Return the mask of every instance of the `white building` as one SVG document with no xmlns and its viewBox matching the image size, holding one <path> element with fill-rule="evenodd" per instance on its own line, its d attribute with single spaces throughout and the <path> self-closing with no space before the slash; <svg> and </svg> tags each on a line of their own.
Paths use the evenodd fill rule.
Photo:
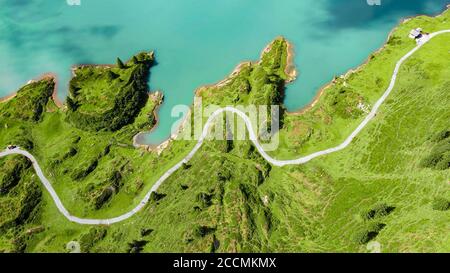
<svg viewBox="0 0 450 273">
<path fill-rule="evenodd" d="M 410 38 L 413 39 L 420 39 L 423 35 L 422 29 L 420 28 L 415 29 L 411 30 L 410 34 L 409 35 Z"/>
<path fill-rule="evenodd" d="M 415 40 L 418 45 L 422 44 L 426 42 L 430 39 L 430 37 L 428 33 L 423 32 L 422 28 L 412 29 L 409 35 L 410 38 Z"/>
</svg>

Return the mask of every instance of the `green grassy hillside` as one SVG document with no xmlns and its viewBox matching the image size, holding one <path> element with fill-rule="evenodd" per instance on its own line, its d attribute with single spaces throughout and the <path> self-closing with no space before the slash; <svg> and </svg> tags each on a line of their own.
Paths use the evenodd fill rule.
<svg viewBox="0 0 450 273">
<path fill-rule="evenodd" d="M 27 247 L 26 242 L 28 238 L 38 231 L 43 231 L 43 226 L 39 224 L 40 216 L 40 206 L 42 195 L 38 178 L 34 176 L 30 162 L 26 158 L 19 156 L 13 156 L 6 159 L 0 159 L 1 166 L 0 173 L 0 208 L 1 212 L 0 219 L 0 248 L 3 250 L 18 252 L 24 251 Z"/>
<path fill-rule="evenodd" d="M 58 211 L 48 193 L 39 184 L 26 160 L 17 156 L 1 159 L 0 193 L 0 251 L 65 252 L 69 242 L 79 242 L 82 252 L 284 252 L 369 252 L 378 244 L 383 252 L 449 252 L 450 191 L 449 146 L 450 58 L 442 58 L 449 53 L 450 34 L 445 34 L 432 40 L 403 65 L 394 90 L 377 115 L 348 148 L 299 166 L 275 167 L 265 162 L 249 141 L 207 141 L 191 161 L 173 174 L 152 197 L 152 201 L 140 212 L 126 221 L 109 226 L 84 226 L 69 222 Z M 0 105 L 0 147 L 15 142 L 34 154 L 69 211 L 78 217 L 101 218 L 117 216 L 135 207 L 157 179 L 190 151 L 195 143 L 190 141 L 175 141 L 160 155 L 134 148 L 131 144 L 132 135 L 153 126 L 156 101 L 144 99 L 145 104 L 133 118 L 114 129 L 105 127 L 93 119 L 88 129 L 73 121 L 71 115 L 89 115 L 104 117 L 113 112 L 123 110 L 115 99 L 127 88 L 119 83 L 118 79 L 132 79 L 134 61 L 109 70 L 120 77 L 109 81 L 102 67 L 86 69 L 72 81 L 79 89 L 67 111 L 55 107 L 48 92 L 34 86 L 23 87 L 22 95 Z M 280 136 L 282 141 L 280 149 L 271 153 L 276 158 L 292 158 L 339 144 L 358 125 L 365 115 L 364 109 L 370 108 L 386 89 L 396 62 L 416 44 L 406 36 L 411 28 L 420 27 L 429 32 L 450 28 L 450 11 L 436 18 L 421 16 L 401 24 L 392 34 L 387 45 L 377 53 L 358 71 L 339 78 L 325 91 L 313 108 L 303 114 L 284 114 Z M 279 104 L 282 100 L 285 82 L 290 77 L 286 74 L 287 42 L 280 38 L 275 40 L 262 56 L 262 61 L 245 65 L 220 86 L 204 88 L 198 91 L 205 105 Z M 38 118 L 19 118 L 19 98 L 30 103 L 40 94 L 45 98 L 33 106 L 46 105 Z M 103 99 L 101 90 L 110 89 L 110 97 Z M 139 82 L 147 76 L 137 72 L 135 82 Z M 91 128 L 104 128 L 96 133 Z M 99 78 L 99 86 L 92 83 Z"/>
<path fill-rule="evenodd" d="M 91 131 L 106 130 L 115 131 L 133 122 L 134 119 L 146 102 L 148 89 L 147 85 L 149 74 L 149 70 L 153 62 L 153 53 L 140 53 L 124 64 L 119 58 L 117 67 L 106 66 L 102 67 L 86 66 L 77 67 L 73 69 L 74 76 L 70 83 L 69 94 L 67 101 L 67 105 L 68 109 L 67 118 L 72 124 L 78 128 Z"/>
<path fill-rule="evenodd" d="M 336 78 L 324 91 L 321 97 L 310 110 L 299 115 L 295 114 L 287 115 L 284 121 L 286 131 L 280 132 L 281 146 L 276 153 L 281 158 L 291 158 L 300 154 L 307 154 L 330 147 L 342 142 L 360 123 L 365 116 L 365 111 L 370 111 L 372 106 L 387 89 L 397 61 L 408 52 L 416 46 L 408 36 L 410 30 L 421 26 L 428 33 L 444 29 L 450 29 L 449 12 L 447 11 L 442 15 L 435 18 L 424 16 L 417 17 L 403 23 L 392 32 L 385 46 L 379 51 L 369 56 L 367 63 L 355 71 Z M 445 43 L 440 43 L 441 47 L 445 50 Z M 412 79 L 413 83 L 421 79 Z"/>
<path fill-rule="evenodd" d="M 53 92 L 55 85 L 53 79 L 47 77 L 43 79 L 31 83 L 18 90 L 13 99 L 6 101 L 2 106 L 0 110 L 0 116 L 4 118 L 8 118 L 12 120 L 37 122 L 40 120 L 49 99 Z"/>
</svg>

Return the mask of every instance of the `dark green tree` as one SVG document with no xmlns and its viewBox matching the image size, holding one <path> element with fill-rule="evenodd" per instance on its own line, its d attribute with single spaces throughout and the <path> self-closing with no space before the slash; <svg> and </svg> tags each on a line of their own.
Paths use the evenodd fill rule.
<svg viewBox="0 0 450 273">
<path fill-rule="evenodd" d="M 121 59 L 118 57 L 117 60 L 117 64 L 118 68 L 123 69 L 125 68 L 125 66 Z"/>
<path fill-rule="evenodd" d="M 77 106 L 76 102 L 72 101 L 74 100 L 69 97 L 67 97 L 66 102 L 67 108 L 68 106 L 69 111 L 75 111 L 77 107 Z"/>
<path fill-rule="evenodd" d="M 113 71 L 109 70 L 108 69 L 107 75 L 109 79 L 109 80 L 113 80 L 119 77 L 119 75 L 115 74 Z"/>
</svg>

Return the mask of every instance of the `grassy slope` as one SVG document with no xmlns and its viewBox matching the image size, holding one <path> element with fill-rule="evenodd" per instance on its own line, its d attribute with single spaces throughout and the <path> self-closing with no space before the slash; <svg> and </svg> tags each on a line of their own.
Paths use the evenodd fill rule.
<svg viewBox="0 0 450 273">
<path fill-rule="evenodd" d="M 212 104 L 219 105 L 279 105 L 282 100 L 282 95 L 279 91 L 284 89 L 285 81 L 291 80 L 285 72 L 287 56 L 287 44 L 285 39 L 281 38 L 277 38 L 269 45 L 263 53 L 260 61 L 256 63 L 248 63 L 242 64 L 239 72 L 229 78 L 226 84 L 215 86 L 202 88 L 197 93 L 206 105 Z"/>
<path fill-rule="evenodd" d="M 332 204 L 325 212 L 323 233 L 327 235 L 323 240 L 328 242 L 329 248 L 339 247 L 340 251 L 356 249 L 347 245 L 347 239 L 359 228 L 364 225 L 356 215 L 361 208 L 366 208 L 377 202 L 384 202 L 396 207 L 392 214 L 381 221 L 388 224 L 377 239 L 386 251 L 435 251 L 446 252 L 450 251 L 450 239 L 448 232 L 450 216 L 448 212 L 433 211 L 430 204 L 433 198 L 440 197 L 450 198 L 449 184 L 450 178 L 450 170 L 432 170 L 423 168 L 420 163 L 433 147 L 430 138 L 442 131 L 450 129 L 448 103 L 450 99 L 450 82 L 448 78 L 450 74 L 450 59 L 439 57 L 449 53 L 450 35 L 445 35 L 437 38 L 426 46 L 404 65 L 400 74 L 398 86 L 376 118 L 349 149 L 325 158 L 315 163 L 325 166 L 336 180 Z"/>
<path fill-rule="evenodd" d="M 433 146 L 430 138 L 442 130 L 450 128 L 447 104 L 449 100 L 448 59 L 439 57 L 448 53 L 449 36 L 434 39 L 404 65 L 397 87 L 377 117 L 348 149 L 301 166 L 274 168 L 269 167 L 247 142 L 235 142 L 231 148 L 223 141 L 208 142 L 193 159 L 190 167 L 176 172 L 161 188 L 160 193 L 151 204 L 131 219 L 107 228 L 94 228 L 70 223 L 59 214 L 48 194 L 44 190 L 40 222 L 46 230 L 29 237 L 27 251 L 65 251 L 65 244 L 73 240 L 81 242 L 83 251 L 125 252 L 131 249 L 129 243 L 134 242 L 134 251 L 141 242 L 145 251 L 161 252 L 168 251 L 367 251 L 365 246 L 355 242 L 355 236 L 373 222 L 386 224 L 375 239 L 382 244 L 382 251 L 449 251 L 450 239 L 446 233 L 450 213 L 431 210 L 432 199 L 439 196 L 449 198 L 449 170 L 441 171 L 423 168 L 418 164 Z M 1 129 L 0 144 L 5 146 L 16 133 L 28 131 L 35 145 L 33 151 L 48 174 L 61 198 L 70 211 L 78 216 L 100 217 L 115 216 L 132 208 L 162 172 L 184 155 L 193 145 L 188 142 L 175 142 L 159 158 L 121 145 L 130 143 L 128 128 L 113 134 L 105 132 L 94 134 L 76 129 L 65 122 L 63 111 L 45 113 L 40 123 L 11 126 L 12 121 L 2 116 L 1 126 L 8 122 L 8 129 Z M 369 104 L 376 100 L 384 89 L 377 77 L 386 85 L 394 63 L 414 45 L 411 40 L 402 39 L 412 26 L 422 25 L 427 32 L 448 28 L 449 11 L 439 18 L 419 17 L 401 26 L 395 34 L 403 41 L 397 45 L 386 48 L 360 72 L 351 76 L 360 80 L 347 80 Z M 282 134 L 288 135 L 294 123 L 307 121 L 317 127 L 314 132 L 329 130 L 332 138 L 329 142 L 312 137 L 311 144 L 297 146 L 291 151 L 286 148 L 275 153 L 281 157 L 330 146 L 345 137 L 362 116 L 352 117 L 341 111 L 341 118 L 328 104 L 334 91 L 321 97 L 316 109 L 301 117 L 289 116 Z M 237 102 L 245 103 L 268 92 L 258 80 L 269 74 L 284 79 L 281 73 L 272 73 L 274 66 L 265 71 L 263 62 L 262 68 L 242 69 L 237 86 L 222 88 L 226 96 L 218 90 L 206 91 L 208 103 L 221 102 L 225 99 L 238 97 Z M 85 194 L 102 188 L 109 174 L 123 165 L 123 184 L 119 192 L 99 210 L 95 210 Z M 111 152 L 103 158 L 94 172 L 81 181 L 73 181 L 69 172 L 98 155 L 112 142 Z M 389 215 L 370 220 L 362 220 L 361 213 L 374 207 L 380 201 L 396 208 Z M 50 167 L 53 159 L 72 146 L 74 135 L 81 135 L 76 155 L 58 167 Z M 326 108 L 334 122 L 324 124 L 317 116 L 320 108 Z M 252 87 L 246 96 L 233 95 L 235 90 L 246 90 L 247 82 Z M 286 59 L 284 53 L 271 55 L 275 63 Z M 376 92 L 365 77 L 373 78 L 380 86 Z M 137 180 L 144 181 L 141 190 L 135 191 Z M 144 120 L 145 114 L 153 106 L 148 106 L 137 120 Z M 284 141 L 285 145 L 293 145 L 293 141 Z M 92 191 L 89 184 L 96 185 Z"/>
<path fill-rule="evenodd" d="M 447 10 L 442 16 L 435 18 L 423 16 L 415 18 L 404 23 L 394 30 L 386 46 L 380 51 L 370 56 L 368 63 L 355 73 L 350 73 L 337 79 L 335 83 L 325 90 L 321 98 L 311 110 L 299 116 L 294 114 L 288 115 L 285 120 L 285 130 L 281 132 L 281 145 L 275 154 L 280 158 L 290 158 L 328 148 L 341 142 L 357 127 L 364 117 L 364 113 L 357 107 L 360 102 L 370 108 L 386 90 L 389 84 L 396 62 L 416 45 L 408 37 L 409 30 L 420 26 L 427 32 L 433 32 L 444 29 L 450 29 L 449 13 Z"/>
<path fill-rule="evenodd" d="M 76 128 L 66 121 L 67 111 L 63 109 L 58 109 L 50 98 L 53 91 L 53 81 L 45 79 L 26 86 L 19 91 L 16 97 L 0 105 L 0 110 L 2 114 L 0 118 L 0 145 L 4 146 L 13 143 L 29 150 L 35 154 L 43 168 L 47 170 L 46 174 L 54 184 L 55 188 L 68 208 L 73 214 L 82 216 L 88 213 L 92 216 L 104 217 L 109 214 L 116 215 L 132 208 L 134 199 L 141 199 L 151 185 L 143 183 L 146 179 L 154 179 L 163 172 L 166 165 L 171 165 L 173 159 L 167 156 L 159 158 L 153 173 L 146 173 L 141 176 L 143 171 L 134 173 L 135 166 L 141 166 L 156 161 L 156 156 L 136 150 L 132 145 L 132 137 L 141 130 L 149 130 L 154 123 L 154 113 L 159 101 L 146 98 L 146 104 L 140 111 L 131 124 L 125 126 L 114 132 L 104 130 L 93 133 Z M 58 219 L 59 213 L 52 207 L 53 203 L 44 193 L 44 202 L 52 209 L 43 211 L 44 218 L 43 222 L 54 222 L 53 219 Z M 101 210 L 95 210 L 95 205 L 104 192 L 112 188 L 115 187 L 111 198 L 118 201 L 112 204 L 109 200 L 102 202 Z M 83 172 L 93 161 L 97 161 L 96 168 L 85 177 L 74 179 L 75 174 Z M 63 220 L 60 227 L 64 229 L 71 225 Z M 25 113 L 19 105 L 30 104 Z M 113 180 L 113 176 L 119 172 L 119 179 Z M 122 69 L 123 73 L 128 73 L 127 69 Z M 46 221 L 46 214 L 51 220 Z M 35 115 L 42 112 L 41 107 L 44 113 L 40 115 Z M 176 150 L 176 146 L 171 149 Z"/>
<path fill-rule="evenodd" d="M 9 249 L 13 251 L 23 251 L 26 247 L 27 238 L 34 232 L 43 228 L 39 225 L 40 215 L 40 206 L 42 195 L 39 182 L 31 169 L 31 164 L 26 158 L 19 156 L 13 156 L 0 159 L 1 163 L 0 174 L 0 208 L 1 212 L 0 219 L 0 249 Z"/>
<path fill-rule="evenodd" d="M 130 124 L 145 105 L 148 98 L 148 84 L 149 70 L 153 63 L 154 57 L 152 52 L 148 53 L 143 52 L 136 55 L 128 62 L 124 64 L 118 58 L 118 66 L 114 67 L 110 66 L 82 66 L 74 69 L 74 78 L 70 81 L 69 94 L 67 101 L 67 120 L 77 128 L 90 131 L 97 131 L 101 130 L 114 131 L 120 130 L 124 126 Z"/>
</svg>

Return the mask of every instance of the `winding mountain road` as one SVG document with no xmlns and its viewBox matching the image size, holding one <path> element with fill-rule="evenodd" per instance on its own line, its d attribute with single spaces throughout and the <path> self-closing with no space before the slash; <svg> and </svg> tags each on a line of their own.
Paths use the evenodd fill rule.
<svg viewBox="0 0 450 273">
<path fill-rule="evenodd" d="M 17 148 L 0 152 L 0 157 L 17 154 L 25 156 L 31 161 L 36 173 L 44 186 L 50 194 L 59 211 L 69 220 L 76 223 L 88 225 L 109 225 L 123 221 L 131 217 L 142 209 L 148 203 L 151 193 L 157 191 L 161 184 L 176 171 L 182 167 L 183 163 L 190 161 L 202 145 L 208 134 L 210 127 L 214 120 L 225 112 L 230 112 L 234 113 L 244 120 L 249 132 L 250 139 L 263 157 L 270 163 L 276 166 L 280 167 L 288 165 L 299 165 L 310 161 L 318 157 L 336 152 L 345 149 L 375 116 L 380 107 L 393 90 L 402 64 L 432 38 L 445 33 L 450 33 L 450 30 L 444 30 L 433 33 L 422 39 L 420 43 L 397 62 L 389 87 L 378 101 L 376 102 L 371 111 L 358 127 L 354 130 L 346 140 L 338 146 L 314 153 L 297 159 L 289 160 L 278 160 L 271 157 L 266 153 L 260 144 L 254 130 L 250 120 L 246 114 L 232 107 L 228 107 L 222 108 L 214 112 L 209 118 L 205 125 L 200 138 L 195 146 L 187 156 L 182 160 L 163 174 L 156 182 L 138 205 L 130 211 L 120 216 L 108 219 L 87 219 L 79 218 L 70 214 L 64 206 L 48 179 L 46 178 L 35 157 L 27 151 Z"/>
</svg>

